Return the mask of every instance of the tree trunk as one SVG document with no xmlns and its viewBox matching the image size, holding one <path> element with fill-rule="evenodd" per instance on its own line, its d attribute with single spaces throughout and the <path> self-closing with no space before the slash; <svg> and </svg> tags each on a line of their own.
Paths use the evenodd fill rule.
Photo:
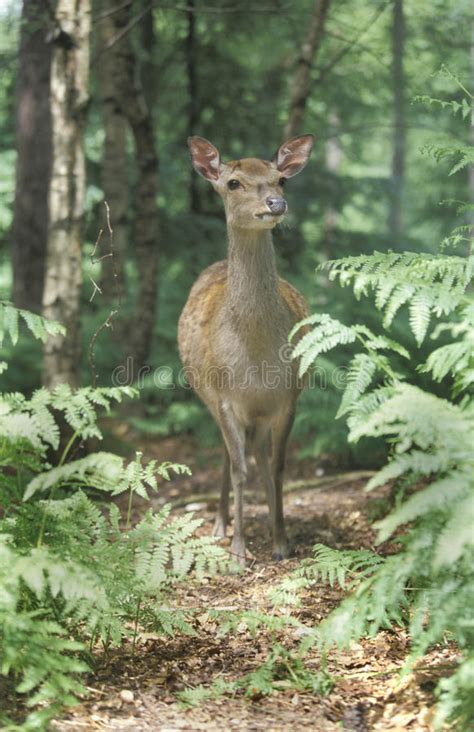
<svg viewBox="0 0 474 732">
<path fill-rule="evenodd" d="M 44 347 L 43 381 L 46 386 L 52 387 L 60 383 L 78 384 L 79 379 L 80 357 L 80 297 L 82 280 L 81 251 L 83 224 L 85 184 L 85 167 L 83 137 L 88 96 L 90 13 L 90 0 L 58 0 L 56 12 L 57 24 L 53 49 L 51 76 L 51 99 L 53 160 L 49 192 L 49 230 L 43 308 L 44 316 L 59 321 L 67 327 L 66 337 L 50 337 Z"/>
<path fill-rule="evenodd" d="M 146 102 L 151 115 L 154 118 L 156 100 L 157 80 L 157 74 L 155 60 L 155 38 L 153 9 L 150 5 L 149 0 L 141 0 L 142 11 L 144 15 L 140 23 L 141 47 L 141 58 L 140 69 L 141 83 Z"/>
<path fill-rule="evenodd" d="M 304 120 L 304 115 L 311 89 L 311 71 L 322 41 L 327 13 L 331 0 L 316 0 L 305 40 L 302 46 L 300 56 L 297 63 L 295 72 L 291 83 L 289 113 L 288 119 L 284 133 L 285 140 L 301 134 Z"/>
<path fill-rule="evenodd" d="M 130 33 L 126 33 L 117 44 L 115 74 L 121 109 L 131 128 L 134 140 L 136 161 L 138 170 L 134 209 L 135 217 L 133 244 L 136 254 L 138 274 L 138 295 L 130 349 L 137 369 L 146 363 L 150 352 L 156 315 L 159 243 L 158 238 L 158 207 L 157 200 L 158 178 L 158 161 L 156 153 L 152 115 L 145 97 L 139 73 L 139 64 L 132 47 Z M 133 15 L 132 5 L 128 5 L 111 16 L 115 25 L 114 36 L 132 21 Z"/>
<path fill-rule="evenodd" d="M 101 55 L 97 68 L 102 100 L 102 112 L 105 136 L 102 163 L 102 185 L 105 199 L 109 206 L 114 239 L 114 261 L 109 257 L 102 259 L 101 290 L 105 298 L 110 301 L 125 290 L 125 271 L 124 264 L 129 236 L 129 185 L 127 143 L 128 122 L 122 112 L 116 80 L 117 43 Z M 99 23 L 100 42 L 104 46 L 113 35 L 115 28 L 111 15 L 106 15 Z M 113 10 L 116 6 L 116 0 L 103 0 L 102 7 L 104 12 Z"/>
<path fill-rule="evenodd" d="M 329 175 L 328 188 L 326 192 L 329 199 L 324 211 L 324 235 L 323 250 L 327 259 L 332 259 L 336 257 L 337 215 L 337 209 L 332 203 L 336 198 L 337 175 L 338 175 L 343 156 L 338 135 L 341 126 L 339 116 L 334 112 L 329 115 L 329 129 L 334 135 L 327 140 L 325 148 L 325 157 L 326 169 Z"/>
<path fill-rule="evenodd" d="M 195 135 L 197 131 L 198 111 L 197 88 L 197 71 L 196 48 L 195 0 L 189 0 L 188 4 L 187 19 L 187 30 L 185 46 L 188 93 L 188 118 L 187 135 L 191 136 Z M 193 213 L 198 213 L 200 209 L 199 191 L 197 177 L 190 166 L 189 190 L 190 202 L 190 208 Z"/>
<path fill-rule="evenodd" d="M 49 101 L 51 60 L 51 44 L 47 42 L 49 16 L 43 0 L 24 0 L 23 4 L 19 56 L 19 68 L 17 86 L 16 132 L 17 161 L 16 170 L 16 185 L 11 236 L 13 275 L 13 299 L 15 306 L 40 313 L 43 293 L 48 226 L 48 186 L 51 164 L 51 121 Z"/>
<path fill-rule="evenodd" d="M 402 248 L 403 244 L 402 202 L 404 185 L 406 139 L 405 126 L 405 85 L 403 63 L 405 32 L 405 24 L 403 8 L 403 0 L 394 0 L 393 10 L 392 37 L 392 72 L 393 94 L 393 122 L 394 126 L 391 182 L 389 216 L 388 222 L 389 236 L 392 246 L 396 249 Z"/>
</svg>

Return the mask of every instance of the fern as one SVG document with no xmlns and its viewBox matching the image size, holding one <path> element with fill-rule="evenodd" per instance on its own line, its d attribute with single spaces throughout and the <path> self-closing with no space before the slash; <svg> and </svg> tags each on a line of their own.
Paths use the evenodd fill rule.
<svg viewBox="0 0 474 732">
<path fill-rule="evenodd" d="M 356 355 L 351 362 L 347 376 L 347 385 L 342 397 L 339 409 L 335 417 L 338 418 L 346 414 L 351 410 L 352 406 L 367 390 L 377 369 L 377 364 L 366 354 L 362 353 Z"/>
<path fill-rule="evenodd" d="M 436 708 L 436 713 L 434 721 L 437 729 L 442 729 L 448 721 L 454 720 L 458 729 L 468 729 L 474 718 L 474 698 L 472 691 L 474 684 L 474 657 L 471 653 L 459 666 L 452 676 L 440 680 L 437 690 L 439 701 Z"/>
<path fill-rule="evenodd" d="M 460 321 L 456 323 L 440 324 L 431 337 L 435 340 L 441 333 L 449 331 L 453 337 L 458 338 L 457 342 L 446 345 L 434 350 L 419 370 L 425 373 L 431 373 L 435 381 L 441 381 L 449 375 L 453 376 L 453 391 L 454 397 L 468 389 L 474 382 L 474 303 L 471 302 L 460 311 Z"/>
<path fill-rule="evenodd" d="M 374 292 L 376 308 L 384 312 L 384 327 L 388 328 L 402 306 L 409 302 L 410 326 L 419 346 L 424 339 L 432 316 L 448 315 L 463 302 L 467 286 L 471 280 L 474 263 L 474 257 L 465 258 L 457 256 L 433 256 L 409 252 L 384 254 L 376 252 L 371 255 L 359 255 L 325 263 L 322 268 L 327 269 L 331 280 L 339 279 L 342 286 L 352 283 L 357 297 Z M 311 325 L 311 317 L 304 321 Z"/>
<path fill-rule="evenodd" d="M 143 629 L 170 635 L 176 632 L 191 634 L 190 611 L 177 612 L 169 603 L 173 590 L 192 570 L 197 578 L 229 567 L 228 553 L 209 537 L 197 537 L 195 533 L 201 522 L 188 515 L 172 519 L 169 506 L 155 514 L 150 511 L 134 528 L 130 527 L 133 496 L 137 494 L 146 499 L 158 489 L 159 482 L 189 471 L 185 466 L 168 462 L 161 464 L 154 460 L 144 464 L 140 453 L 129 463 L 111 453 L 99 452 L 68 462 L 74 441 L 94 436 L 101 439 L 97 409 L 111 410 L 112 405 L 135 393 L 129 388 L 76 389 L 62 384 L 51 391 L 39 389 L 28 399 L 20 394 L 0 394 L 0 499 L 2 506 L 0 521 L 0 645 L 2 649 L 0 673 L 6 676 L 31 709 L 25 721 L 25 728 L 44 729 L 62 706 L 73 704 L 78 693 L 85 693 L 78 676 L 89 669 L 80 658 L 99 638 L 106 648 Z M 15 342 L 19 318 L 23 318 L 37 337 L 54 333 L 49 324 L 2 305 L 3 328 Z M 90 497 L 91 490 L 112 496 L 129 493 L 128 514 L 123 518 L 114 504 L 105 512 Z M 56 466 L 49 463 L 61 440 L 58 419 L 62 414 L 72 434 Z"/>
<path fill-rule="evenodd" d="M 340 551 L 321 544 L 316 544 L 313 548 L 313 558 L 304 560 L 299 567 L 286 577 L 273 588 L 269 589 L 269 598 L 275 606 L 292 605 L 299 606 L 299 592 L 311 585 L 319 582 L 328 583 L 332 588 L 336 585 L 344 589 L 348 589 L 356 587 L 362 579 L 372 575 L 384 560 L 378 555 L 366 550 L 350 550 Z"/>
<path fill-rule="evenodd" d="M 54 487 L 62 486 L 77 487 L 89 487 L 112 493 L 120 492 L 128 487 L 122 459 L 115 455 L 102 452 L 97 452 L 86 457 L 64 465 L 58 466 L 35 476 L 28 484 L 24 493 L 23 500 L 27 501 L 38 492 L 50 491 Z"/>
<path fill-rule="evenodd" d="M 448 517 L 436 541 L 433 561 L 433 565 L 436 570 L 446 565 L 451 565 L 457 562 L 466 551 L 470 549 L 474 544 L 474 533 L 473 529 L 474 515 L 474 501 L 472 493 L 466 490 L 464 498 L 451 507 Z"/>
<path fill-rule="evenodd" d="M 308 333 L 307 333 L 299 340 L 294 349 L 293 358 L 301 358 L 299 366 L 299 375 L 301 376 L 305 374 L 309 367 L 318 356 L 342 344 L 346 344 L 354 342 L 356 338 L 356 331 L 345 326 L 328 315 L 313 315 L 300 322 L 291 332 L 289 338 L 291 340 L 299 329 L 307 325 L 317 325 Z"/>
<path fill-rule="evenodd" d="M 237 682 L 226 681 L 221 678 L 217 678 L 212 685 L 206 687 L 202 685 L 178 692 L 177 696 L 184 708 L 200 705 L 204 702 L 212 699 L 216 699 L 220 697 L 224 694 L 234 694 L 238 687 Z"/>
<path fill-rule="evenodd" d="M 60 324 L 56 322 L 48 320 L 28 311 L 15 308 L 11 303 L 4 301 L 0 301 L 0 346 L 3 345 L 5 335 L 8 335 L 13 345 L 18 342 L 20 320 L 22 319 L 35 338 L 45 342 L 49 336 L 65 335 L 65 328 Z"/>
<path fill-rule="evenodd" d="M 474 309 L 471 291 L 474 256 L 437 255 L 377 252 L 326 263 L 330 279 L 352 286 L 356 297 L 374 295 L 376 308 L 383 313 L 383 328 L 388 329 L 401 308 L 407 308 L 410 327 L 418 346 L 425 340 L 433 318 L 445 318 L 432 332 L 432 340 L 448 332 L 452 341 L 433 350 L 418 370 L 431 376 L 435 382 L 452 379 L 452 400 L 436 397 L 434 388 L 423 390 L 409 382 L 417 374 L 401 373 L 393 361 L 393 356 L 409 356 L 398 345 L 370 332 L 365 325 L 344 326 L 324 313 L 306 319 L 304 324 L 315 326 L 298 343 L 295 350 L 302 374 L 319 355 L 343 344 L 359 348 L 352 358 L 338 416 L 346 416 L 351 442 L 366 438 L 381 438 L 388 447 L 388 461 L 367 484 L 367 491 L 391 482 L 403 487 L 391 512 L 376 524 L 378 544 L 394 538 L 400 544 L 400 553 L 381 558 L 371 551 L 364 555 L 317 546 L 314 559 L 307 561 L 271 593 L 273 601 L 297 604 L 300 591 L 318 580 L 340 585 L 348 593 L 339 606 L 318 626 L 305 633 L 299 648 L 301 655 L 316 643 L 324 654 L 333 646 L 347 646 L 355 639 L 401 624 L 411 639 L 411 652 L 405 664 L 406 673 L 433 643 L 443 642 L 446 635 L 457 642 L 462 657 L 454 676 L 439 683 L 438 726 L 450 721 L 464 729 L 471 728 L 473 717 L 474 667 L 472 657 L 472 608 L 474 604 L 473 562 L 474 558 L 474 412 L 471 387 L 474 382 Z M 436 160 L 453 159 L 452 175 L 474 160 L 472 147 L 431 147 Z M 459 84 L 468 97 L 468 101 L 440 103 L 466 119 L 471 112 L 473 97 Z M 468 228 L 460 227 L 448 243 L 454 245 L 467 241 Z M 463 206 L 461 213 L 471 212 L 471 207 Z"/>
<path fill-rule="evenodd" d="M 192 706 L 201 704 L 205 701 L 219 697 L 225 694 L 234 695 L 237 691 L 242 690 L 248 698 L 255 699 L 264 696 L 269 696 L 279 689 L 293 688 L 302 691 L 310 691 L 317 694 L 328 694 L 334 686 L 334 681 L 324 668 L 316 673 L 308 671 L 301 659 L 286 648 L 280 643 L 275 642 L 266 660 L 254 670 L 233 681 L 226 681 L 221 678 L 216 679 L 209 687 L 199 686 L 179 693 L 178 697 L 184 706 Z"/>
</svg>

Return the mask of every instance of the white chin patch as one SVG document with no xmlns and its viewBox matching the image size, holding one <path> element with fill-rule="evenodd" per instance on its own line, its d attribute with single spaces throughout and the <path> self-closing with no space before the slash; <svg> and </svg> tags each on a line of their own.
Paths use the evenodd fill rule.
<svg viewBox="0 0 474 732">
<path fill-rule="evenodd" d="M 282 216 L 277 216 L 270 214 L 264 214 L 256 217 L 259 220 L 264 222 L 268 222 L 277 223 L 281 220 Z"/>
</svg>

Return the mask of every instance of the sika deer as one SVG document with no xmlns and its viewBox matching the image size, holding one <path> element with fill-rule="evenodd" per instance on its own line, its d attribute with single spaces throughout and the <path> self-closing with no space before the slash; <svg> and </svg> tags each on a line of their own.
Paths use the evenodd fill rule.
<svg viewBox="0 0 474 732">
<path fill-rule="evenodd" d="M 281 145 L 271 162 L 253 158 L 223 163 L 217 149 L 204 138 L 191 137 L 188 141 L 194 169 L 211 183 L 224 202 L 228 233 L 228 259 L 211 265 L 200 276 L 194 285 L 179 320 L 178 333 L 179 349 L 188 380 L 207 407 L 220 427 L 225 447 L 224 473 L 220 502 L 213 534 L 224 537 L 228 520 L 229 489 L 231 485 L 234 493 L 234 529 L 231 550 L 241 565 L 245 567 L 245 543 L 243 531 L 243 494 L 247 473 L 245 452 L 247 443 L 253 450 L 259 473 L 265 487 L 269 506 L 274 558 L 281 559 L 289 555 L 283 516 L 282 485 L 286 445 L 293 421 L 296 401 L 303 385 L 297 377 L 297 364 L 291 361 L 291 350 L 288 346 L 288 335 L 293 325 L 307 315 L 307 307 L 301 294 L 277 274 L 271 231 L 287 213 L 287 204 L 281 194 L 285 180 L 300 172 L 306 165 L 313 143 L 312 134 L 292 139 Z"/>
</svg>

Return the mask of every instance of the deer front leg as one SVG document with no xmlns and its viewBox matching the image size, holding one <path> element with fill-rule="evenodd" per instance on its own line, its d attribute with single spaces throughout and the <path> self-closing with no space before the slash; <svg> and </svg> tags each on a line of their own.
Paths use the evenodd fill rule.
<svg viewBox="0 0 474 732">
<path fill-rule="evenodd" d="M 294 407 L 291 411 L 285 412 L 274 424 L 272 430 L 272 470 L 275 489 L 275 506 L 273 532 L 274 547 L 273 552 L 273 557 L 278 560 L 285 558 L 289 556 L 289 551 L 284 522 L 283 505 L 283 477 L 287 442 L 294 420 Z"/>
<path fill-rule="evenodd" d="M 229 493 L 230 485 L 230 463 L 227 449 L 224 444 L 224 457 L 222 483 L 218 511 L 216 517 L 213 531 L 213 535 L 219 538 L 224 538 L 226 535 L 226 530 L 228 522 Z"/>
<path fill-rule="evenodd" d="M 223 403 L 219 410 L 219 423 L 224 441 L 226 446 L 230 465 L 230 479 L 234 496 L 234 527 L 231 551 L 239 565 L 245 568 L 245 542 L 243 530 L 243 494 L 247 478 L 247 471 L 245 455 L 245 430 L 239 423 L 229 404 Z"/>
</svg>

